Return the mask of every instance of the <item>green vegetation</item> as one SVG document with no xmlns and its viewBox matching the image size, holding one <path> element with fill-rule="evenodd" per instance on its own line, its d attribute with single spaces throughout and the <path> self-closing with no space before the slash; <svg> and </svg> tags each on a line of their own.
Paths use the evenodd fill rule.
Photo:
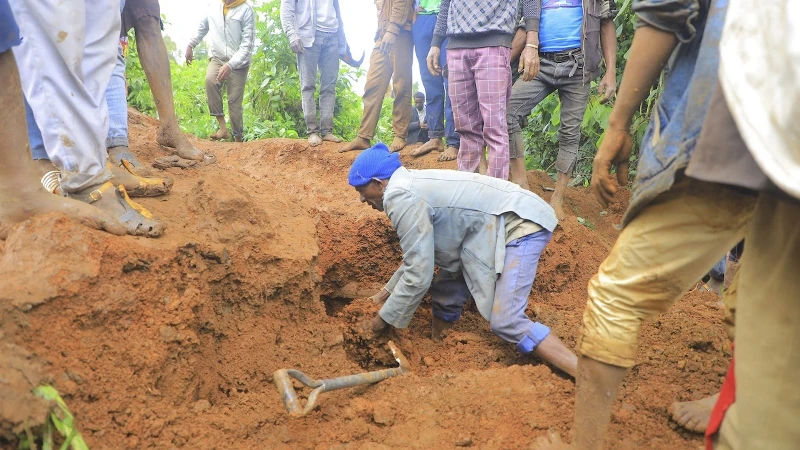
<svg viewBox="0 0 800 450">
<path fill-rule="evenodd" d="M 257 7 L 257 46 L 250 69 L 248 85 L 244 97 L 245 140 L 279 137 L 296 138 L 304 134 L 305 127 L 301 107 L 301 93 L 295 58 L 281 29 L 279 16 L 280 0 L 267 0 Z M 176 110 L 183 130 L 204 138 L 215 131 L 215 120 L 208 115 L 204 88 L 206 48 L 201 44 L 195 51 L 196 62 L 190 66 L 180 65 L 173 58 L 171 65 Z M 560 106 L 557 95 L 552 94 L 533 110 L 525 130 L 526 154 L 526 166 L 530 169 L 539 169 L 555 175 L 555 162 L 558 151 L 558 129 L 560 122 Z M 596 82 L 592 82 L 592 92 L 582 125 L 582 136 L 573 184 L 589 184 L 593 157 L 604 136 L 612 104 L 600 104 L 596 92 Z M 334 133 L 348 140 L 354 138 L 360 124 L 362 108 L 360 96 L 353 91 L 352 86 L 365 72 L 341 64 L 334 118 Z M 154 103 L 136 53 L 135 43 L 131 40 L 128 63 L 129 104 L 139 110 L 151 115 L 156 115 Z M 618 2 L 619 13 L 616 19 L 618 43 L 617 81 L 618 85 L 628 56 L 634 29 L 634 15 L 631 9 L 632 0 L 622 0 Z M 634 119 L 632 129 L 635 145 L 632 157 L 631 176 L 635 175 L 638 147 L 649 120 L 651 110 L 660 91 L 656 85 Z M 386 97 L 383 102 L 381 118 L 376 131 L 375 141 L 392 142 L 391 111 L 393 99 Z M 167 45 L 173 55 L 183 51 L 170 40 Z"/>
<path fill-rule="evenodd" d="M 37 443 L 41 444 L 41 450 L 53 450 L 57 448 L 61 450 L 88 450 L 88 447 L 74 424 L 74 418 L 66 404 L 54 387 L 45 385 L 38 387 L 33 391 L 36 396 L 49 401 L 55 402 L 57 407 L 51 411 L 42 429 L 37 431 L 36 435 L 27 427 L 24 435 L 20 436 L 18 450 L 38 449 Z M 56 437 L 64 441 L 56 448 Z"/>
</svg>

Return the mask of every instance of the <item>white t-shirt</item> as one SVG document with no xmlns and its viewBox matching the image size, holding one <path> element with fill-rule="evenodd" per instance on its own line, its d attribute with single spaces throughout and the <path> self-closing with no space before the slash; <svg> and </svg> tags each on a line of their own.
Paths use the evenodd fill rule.
<svg viewBox="0 0 800 450">
<path fill-rule="evenodd" d="M 334 7 L 333 0 L 316 0 L 316 19 L 317 31 L 333 33 L 338 31 L 339 24 Z"/>
<path fill-rule="evenodd" d="M 771 181 L 787 194 L 800 199 L 800 97 L 800 1 L 794 0 L 730 0 L 720 46 L 720 80 L 732 115 L 746 144 L 760 168 Z"/>
</svg>

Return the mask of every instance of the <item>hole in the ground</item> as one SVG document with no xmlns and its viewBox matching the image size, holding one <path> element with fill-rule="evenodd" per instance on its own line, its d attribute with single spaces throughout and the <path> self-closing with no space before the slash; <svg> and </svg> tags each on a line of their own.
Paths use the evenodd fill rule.
<svg viewBox="0 0 800 450">
<path fill-rule="evenodd" d="M 341 297 L 337 297 L 322 295 L 321 298 L 325 306 L 326 314 L 331 317 L 334 317 L 340 312 L 349 304 L 352 302 L 352 298 Z"/>
</svg>

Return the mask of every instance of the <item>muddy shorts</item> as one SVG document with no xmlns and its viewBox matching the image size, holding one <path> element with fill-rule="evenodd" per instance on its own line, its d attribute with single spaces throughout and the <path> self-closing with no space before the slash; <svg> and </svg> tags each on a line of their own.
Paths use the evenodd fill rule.
<svg viewBox="0 0 800 450">
<path fill-rule="evenodd" d="M 159 0 L 126 0 L 125 6 L 122 12 L 122 34 L 126 35 L 130 29 L 135 27 L 140 19 L 147 17 L 154 17 L 158 19 L 162 30 L 163 30 L 163 23 L 161 19 Z"/>
</svg>

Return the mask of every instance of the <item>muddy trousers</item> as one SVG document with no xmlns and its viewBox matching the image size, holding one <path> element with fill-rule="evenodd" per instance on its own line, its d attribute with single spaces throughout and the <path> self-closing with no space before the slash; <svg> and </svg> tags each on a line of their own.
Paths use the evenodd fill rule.
<svg viewBox="0 0 800 450">
<path fill-rule="evenodd" d="M 24 39 L 21 45 L 14 48 L 24 94 L 40 131 L 43 144 L 49 157 L 62 172 L 61 187 L 67 193 L 77 192 L 103 183 L 113 177 L 106 166 L 106 143 L 109 121 L 105 95 L 116 61 L 120 27 L 119 0 L 106 1 L 92 0 L 43 0 L 39 1 L 11 0 L 10 3 Z"/>
<path fill-rule="evenodd" d="M 243 135 L 243 109 L 242 104 L 243 98 L 249 66 L 238 69 L 232 69 L 227 79 L 221 83 L 217 83 L 216 78 L 221 67 L 226 63 L 219 59 L 212 56 L 208 63 L 205 81 L 205 87 L 210 116 L 218 117 L 224 117 L 224 113 L 221 90 L 224 83 L 227 88 L 227 100 L 232 132 L 234 138 L 241 138 Z"/>
<path fill-rule="evenodd" d="M 524 354 L 531 353 L 550 333 L 550 328 L 540 323 L 531 321 L 526 314 L 528 299 L 535 278 L 539 260 L 542 252 L 552 236 L 551 232 L 543 230 L 515 240 L 507 244 L 503 271 L 496 283 L 495 298 L 490 319 L 490 328 L 499 338 L 516 345 L 517 350 Z M 460 273 L 455 274 L 439 270 L 429 290 L 432 300 L 432 312 L 435 317 L 448 322 L 455 322 L 461 317 L 463 306 L 470 295 L 465 279 Z"/>
<path fill-rule="evenodd" d="M 757 201 L 751 225 L 746 238 L 746 248 L 737 277 L 738 291 L 736 306 L 735 355 L 736 401 L 727 411 L 716 442 L 715 449 L 795 449 L 800 441 L 800 427 L 797 422 L 800 412 L 800 388 L 797 383 L 797 375 L 800 371 L 800 284 L 797 277 L 800 272 L 800 226 L 800 201 L 778 198 L 769 194 L 762 194 Z"/>
<path fill-rule="evenodd" d="M 396 37 L 395 46 L 391 53 L 387 54 L 380 50 L 381 40 L 376 41 L 370 59 L 369 69 L 362 99 L 364 108 L 361 124 L 358 133 L 358 137 L 369 141 L 373 139 L 380 116 L 383 100 L 386 96 L 388 87 L 391 80 L 394 97 L 392 116 L 392 124 L 395 138 L 407 139 L 409 125 L 411 117 L 413 46 L 411 31 L 401 30 Z"/>
</svg>

